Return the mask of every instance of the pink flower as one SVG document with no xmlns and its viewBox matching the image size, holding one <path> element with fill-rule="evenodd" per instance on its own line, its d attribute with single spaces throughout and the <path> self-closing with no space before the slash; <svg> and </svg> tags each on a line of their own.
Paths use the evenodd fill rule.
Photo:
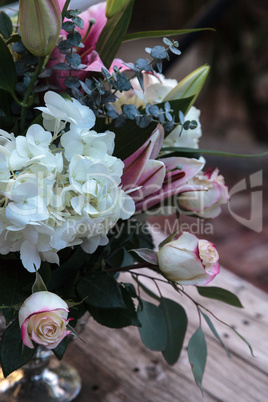
<svg viewBox="0 0 268 402">
<path fill-rule="evenodd" d="M 21 328 L 21 333 L 23 344 L 32 349 L 34 348 L 33 341 L 38 344 L 44 346 L 49 349 L 55 349 L 64 337 L 71 333 L 71 331 L 66 329 L 66 326 L 70 319 L 67 319 L 69 310 L 67 303 L 55 294 L 47 291 L 40 291 L 33 294 L 25 300 L 19 311 L 19 324 Z"/>
<path fill-rule="evenodd" d="M 82 38 L 84 46 L 83 48 L 77 48 L 77 54 L 80 54 L 82 65 L 86 66 L 85 68 L 72 71 L 72 77 L 78 77 L 83 82 L 90 72 L 101 72 L 102 67 L 105 67 L 103 63 L 95 49 L 99 37 L 106 23 L 107 19 L 105 15 L 106 2 L 102 2 L 88 8 L 86 11 L 83 12 L 78 16 L 83 20 L 84 24 L 83 29 L 77 28 Z M 49 79 L 50 83 L 55 84 L 65 90 L 64 80 L 69 76 L 69 71 L 61 70 L 55 70 Z M 47 68 L 51 68 L 56 64 L 65 62 L 65 55 L 60 52 L 56 46 L 51 54 L 50 60 L 47 64 Z M 123 65 L 123 61 L 119 59 L 115 59 L 110 68 L 110 71 L 113 72 L 113 66 L 122 67 L 121 71 L 127 69 L 127 67 Z M 61 30 L 60 36 L 62 40 L 66 40 L 67 36 L 66 31 Z M 62 10 L 65 3 L 65 0 L 59 0 L 59 4 Z M 91 27 L 88 34 L 90 20 L 95 20 L 95 23 Z"/>
<path fill-rule="evenodd" d="M 205 240 L 199 240 L 194 234 L 183 232 L 181 236 L 176 240 L 165 244 L 157 253 L 159 267 L 164 276 L 168 279 L 179 283 L 183 285 L 203 285 L 208 283 L 213 280 L 215 276 L 219 273 L 220 268 L 219 263 L 219 255 L 213 243 Z"/>
<path fill-rule="evenodd" d="M 162 126 L 158 125 L 148 140 L 133 154 L 124 161 L 125 165 L 122 178 L 123 189 L 128 192 L 135 202 L 136 206 L 136 212 L 143 211 L 156 206 L 166 199 L 178 194 L 183 191 L 187 191 L 193 188 L 186 183 L 199 172 L 203 168 L 203 163 L 198 160 L 180 157 L 176 157 L 164 158 L 160 160 L 155 159 L 160 151 L 164 137 L 164 131 Z"/>
<path fill-rule="evenodd" d="M 182 194 L 178 197 L 178 204 L 180 208 L 185 211 L 188 211 L 193 214 L 203 218 L 215 218 L 221 213 L 221 205 L 226 204 L 229 200 L 228 188 L 225 184 L 223 176 L 218 174 L 218 169 L 214 169 L 213 173 L 211 168 L 207 172 L 198 174 L 190 182 L 193 186 L 192 190 Z M 194 191 L 196 187 L 203 187 L 203 190 Z"/>
</svg>

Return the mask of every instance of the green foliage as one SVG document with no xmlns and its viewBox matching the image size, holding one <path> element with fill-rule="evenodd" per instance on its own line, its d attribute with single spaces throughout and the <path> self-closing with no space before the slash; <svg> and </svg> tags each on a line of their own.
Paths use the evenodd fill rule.
<svg viewBox="0 0 268 402">
<path fill-rule="evenodd" d="M 197 29 L 191 29 L 171 30 L 163 30 L 149 31 L 137 32 L 129 34 L 128 34 L 124 37 L 124 41 L 129 41 L 146 38 L 154 38 L 159 37 L 175 36 L 190 33 L 201 31 L 205 31 L 207 30 L 214 31 L 214 29 L 210 28 L 201 28 Z"/>
<path fill-rule="evenodd" d="M 13 323 L 8 326 L 3 335 L 2 340 L 0 354 L 1 364 L 3 372 L 5 377 L 25 364 L 34 356 L 35 350 L 23 346 L 22 342 L 20 329 L 19 324 L 17 319 Z"/>
<path fill-rule="evenodd" d="M 96 50 L 98 52 L 101 59 L 106 67 L 109 68 L 122 42 L 123 38 L 126 33 L 130 20 L 134 3 L 134 0 L 126 0 L 122 6 L 109 18 L 97 41 Z"/>
<path fill-rule="evenodd" d="M 198 291 L 201 296 L 218 300 L 236 307 L 242 308 L 243 307 L 239 299 L 236 295 L 229 291 L 222 288 L 209 286 L 205 287 L 196 286 Z"/>
<path fill-rule="evenodd" d="M 142 340 L 145 346 L 150 349 L 156 351 L 162 351 L 166 349 L 167 345 L 167 333 L 166 320 L 163 312 L 160 308 L 153 304 L 143 300 L 139 305 L 138 312 L 138 317 L 142 327 L 139 327 L 139 332 Z"/>
<path fill-rule="evenodd" d="M 115 142 L 115 147 L 114 154 L 123 160 L 135 152 L 138 148 L 142 146 L 147 139 L 149 138 L 156 126 L 155 122 L 150 123 L 146 128 L 137 127 L 136 122 L 132 120 L 128 120 L 126 124 L 122 127 L 117 128 L 111 126 L 110 129 L 116 133 Z M 181 111 L 186 114 L 193 98 L 189 98 L 181 99 L 174 100 L 169 102 L 171 108 L 174 112 L 175 117 Z M 156 105 L 160 108 L 164 107 L 165 102 Z M 145 108 L 139 112 L 143 115 L 145 112 Z M 179 122 L 179 117 L 177 117 L 177 122 Z"/>
<path fill-rule="evenodd" d="M 195 381 L 202 391 L 202 381 L 206 363 L 207 353 L 207 348 L 205 338 L 201 327 L 199 327 L 197 331 L 193 334 L 189 342 L 188 347 L 188 355 Z"/>
<path fill-rule="evenodd" d="M 69 338 L 67 337 L 65 337 L 59 344 L 56 348 L 52 350 L 55 356 L 60 360 L 62 359 L 67 348 L 69 342 Z"/>
<path fill-rule="evenodd" d="M 125 304 L 120 285 L 117 282 L 112 275 L 107 272 L 98 271 L 96 272 L 89 272 L 79 280 L 76 286 L 76 289 L 81 299 L 85 299 L 85 302 L 87 305 L 99 308 L 114 309 L 126 309 L 127 307 Z"/>
<path fill-rule="evenodd" d="M 9 39 L 10 35 L 11 36 L 13 28 L 12 26 L 12 22 L 8 15 L 5 12 L 1 11 L 0 12 L 0 33 L 5 39 Z"/>
<path fill-rule="evenodd" d="M 206 314 L 202 312 L 202 314 L 204 317 L 209 327 L 214 335 L 219 341 L 224 348 L 228 356 L 231 357 L 229 349 L 226 346 L 219 335 L 210 319 Z"/>
<path fill-rule="evenodd" d="M 15 65 L 11 54 L 7 46 L 1 36 L 0 37 L 0 52 L 1 56 L 0 71 L 0 89 L 2 89 L 8 92 L 12 95 L 14 95 L 15 83 L 16 85 L 17 79 Z"/>
<path fill-rule="evenodd" d="M 121 287 L 122 296 L 126 308 L 98 308 L 87 305 L 87 308 L 92 317 L 100 324 L 112 328 L 121 328 L 132 325 L 135 326 L 139 326 L 141 325 L 138 318 L 134 303 L 128 291 L 123 287 Z"/>
<path fill-rule="evenodd" d="M 112 17 L 123 5 L 126 1 L 127 0 L 107 0 L 106 5 L 106 16 L 108 19 Z"/>
<path fill-rule="evenodd" d="M 175 364 L 179 357 L 181 352 L 187 327 L 187 317 L 184 308 L 179 304 L 172 300 L 165 298 L 161 298 L 161 302 L 159 306 L 160 310 L 163 312 L 165 319 L 167 331 L 167 344 L 166 348 L 162 352 L 162 353 L 166 361 L 171 365 Z"/>
</svg>

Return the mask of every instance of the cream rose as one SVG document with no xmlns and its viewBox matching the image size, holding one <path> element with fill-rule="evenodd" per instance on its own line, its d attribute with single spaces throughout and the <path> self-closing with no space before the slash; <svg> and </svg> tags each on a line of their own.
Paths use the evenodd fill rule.
<svg viewBox="0 0 268 402">
<path fill-rule="evenodd" d="M 190 233 L 184 232 L 177 240 L 167 243 L 158 251 L 157 255 L 159 267 L 164 276 L 168 279 L 179 283 L 183 285 L 203 285 L 209 283 L 219 272 L 219 256 L 214 244 L 206 240 L 200 240 L 194 235 Z"/>
<path fill-rule="evenodd" d="M 67 303 L 56 294 L 46 291 L 40 291 L 33 294 L 24 301 L 19 311 L 19 323 L 21 330 L 22 342 L 29 348 L 33 349 L 34 345 L 32 341 L 49 349 L 54 349 L 62 341 L 64 337 L 71 333 L 66 327 L 70 319 L 67 319 L 69 311 Z"/>
</svg>

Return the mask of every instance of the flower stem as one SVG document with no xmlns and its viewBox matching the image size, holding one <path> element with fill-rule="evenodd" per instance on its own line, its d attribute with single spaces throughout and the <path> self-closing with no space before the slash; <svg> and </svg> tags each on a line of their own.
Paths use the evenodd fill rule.
<svg viewBox="0 0 268 402">
<path fill-rule="evenodd" d="M 33 75 L 30 83 L 25 94 L 22 104 L 21 114 L 20 121 L 20 128 L 21 132 L 23 132 L 25 128 L 25 124 L 26 118 L 27 108 L 30 106 L 29 101 L 30 95 L 31 97 L 32 90 L 40 72 L 43 66 L 46 57 L 40 57 L 38 63 L 37 67 Z"/>
</svg>

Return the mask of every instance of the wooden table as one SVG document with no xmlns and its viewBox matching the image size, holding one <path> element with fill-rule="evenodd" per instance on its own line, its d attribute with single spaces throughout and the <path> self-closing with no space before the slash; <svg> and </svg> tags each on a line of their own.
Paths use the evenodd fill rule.
<svg viewBox="0 0 268 402">
<path fill-rule="evenodd" d="M 91 402 L 95 401 L 108 402 L 175 402 L 208 401 L 263 402 L 268 400 L 268 296 L 255 287 L 222 268 L 220 275 L 213 282 L 213 286 L 221 286 L 237 294 L 245 308 L 238 309 L 217 301 L 205 299 L 198 295 L 195 289 L 191 288 L 191 293 L 221 319 L 234 326 L 251 343 L 256 357 L 252 357 L 247 346 L 230 330 L 213 320 L 218 332 L 231 352 L 232 357 L 228 358 L 224 350 L 204 322 L 203 327 L 208 345 L 208 359 L 203 381 L 204 393 L 203 397 L 192 376 L 185 347 L 182 353 L 180 359 L 173 367 L 167 365 L 159 352 L 151 352 L 143 346 L 137 329 L 132 327 L 120 330 L 112 330 L 101 326 L 90 319 L 82 336 L 86 343 L 77 340 L 70 345 L 64 359 L 78 369 L 82 379 L 82 390 L 75 402 Z M 164 296 L 177 300 L 186 308 L 189 321 L 186 344 L 188 339 L 198 326 L 198 317 L 194 306 L 169 288 L 163 287 L 162 291 Z M 130 280 L 129 274 L 124 274 L 124 281 Z"/>
</svg>

